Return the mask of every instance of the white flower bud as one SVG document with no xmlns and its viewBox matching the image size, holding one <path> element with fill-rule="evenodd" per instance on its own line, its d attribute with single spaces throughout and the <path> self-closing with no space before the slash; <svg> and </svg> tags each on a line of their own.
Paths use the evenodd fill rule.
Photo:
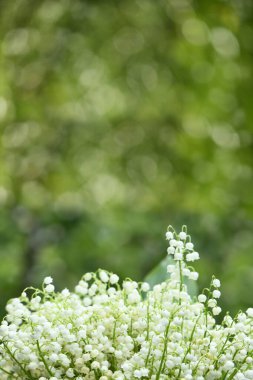
<svg viewBox="0 0 253 380">
<path fill-rule="evenodd" d="M 175 260 L 181 261 L 183 258 L 183 254 L 180 252 L 175 252 L 174 257 Z"/>
<path fill-rule="evenodd" d="M 46 285 L 51 284 L 53 281 L 52 277 L 48 276 L 49 277 L 45 277 L 43 283 Z"/>
<path fill-rule="evenodd" d="M 187 243 L 186 244 L 186 249 L 191 250 L 193 250 L 194 246 L 193 243 L 189 242 Z"/>
<path fill-rule="evenodd" d="M 167 231 L 165 235 L 167 240 L 169 240 L 173 239 L 174 236 L 172 232 L 171 231 Z"/>
<path fill-rule="evenodd" d="M 189 279 L 194 280 L 194 281 L 198 280 L 199 274 L 196 272 L 190 272 L 189 275 Z"/>
<path fill-rule="evenodd" d="M 46 292 L 50 293 L 54 292 L 55 287 L 53 286 L 55 285 L 50 284 L 46 286 L 45 289 Z"/>
<path fill-rule="evenodd" d="M 246 369 L 245 374 L 246 379 L 251 379 L 249 380 L 253 379 L 253 370 L 247 370 Z"/>
<path fill-rule="evenodd" d="M 173 247 L 168 247 L 167 250 L 168 255 L 173 255 L 175 252 L 175 248 Z"/>
<path fill-rule="evenodd" d="M 104 271 L 100 271 L 99 276 L 102 282 L 107 283 L 109 280 L 108 274 Z"/>
<path fill-rule="evenodd" d="M 170 246 L 175 247 L 177 246 L 177 240 L 174 239 L 170 240 L 170 244 L 169 242 Z"/>
<path fill-rule="evenodd" d="M 204 294 L 200 294 L 198 297 L 198 301 L 202 303 L 205 303 L 207 298 Z"/>
<path fill-rule="evenodd" d="M 185 240 L 187 236 L 188 235 L 184 232 L 182 230 L 179 234 L 179 237 L 181 240 Z"/>
<path fill-rule="evenodd" d="M 221 283 L 220 285 L 220 280 L 218 279 L 213 279 L 212 283 L 214 287 L 218 288 L 219 286 L 220 288 Z"/>
<path fill-rule="evenodd" d="M 150 286 L 147 282 L 143 282 L 145 283 L 142 283 L 141 288 L 141 290 L 145 292 L 149 291 L 150 287 Z"/>
<path fill-rule="evenodd" d="M 119 279 L 119 278 L 116 274 L 112 274 L 110 277 L 110 282 L 111 284 L 115 284 L 118 283 Z"/>
<path fill-rule="evenodd" d="M 217 306 L 212 309 L 213 315 L 215 315 L 215 316 L 220 314 L 221 312 L 221 308 Z"/>
<path fill-rule="evenodd" d="M 253 308 L 248 308 L 246 312 L 249 317 L 253 318 Z"/>
<path fill-rule="evenodd" d="M 208 302 L 208 307 L 212 308 L 216 306 L 217 305 L 217 301 L 214 299 L 209 299 Z"/>
<path fill-rule="evenodd" d="M 214 290 L 213 293 L 213 297 L 216 298 L 220 298 L 221 294 L 222 293 L 218 290 Z"/>
<path fill-rule="evenodd" d="M 91 273 L 86 273 L 83 278 L 84 278 L 85 281 L 89 281 L 93 278 L 92 277 Z"/>
</svg>

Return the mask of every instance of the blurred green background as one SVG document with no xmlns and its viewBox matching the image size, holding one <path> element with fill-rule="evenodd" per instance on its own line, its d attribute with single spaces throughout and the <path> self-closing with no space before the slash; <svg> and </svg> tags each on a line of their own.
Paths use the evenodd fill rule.
<svg viewBox="0 0 253 380">
<path fill-rule="evenodd" d="M 73 286 L 83 273 L 100 267 L 140 280 L 166 255 L 165 233 L 168 223 L 179 229 L 182 224 L 187 224 L 202 259 L 196 266 L 200 273 L 200 287 L 208 285 L 212 274 L 216 274 L 222 281 L 222 305 L 232 312 L 253 304 L 253 201 L 252 192 L 253 134 L 253 0 L 198 0 L 83 1 L 79 0 L 8 0 L 0 2 L 0 119 L 1 125 L 0 148 L 0 308 L 2 315 L 7 299 L 17 295 L 28 284 L 39 285 L 45 275 L 52 275 L 58 287 Z"/>
</svg>

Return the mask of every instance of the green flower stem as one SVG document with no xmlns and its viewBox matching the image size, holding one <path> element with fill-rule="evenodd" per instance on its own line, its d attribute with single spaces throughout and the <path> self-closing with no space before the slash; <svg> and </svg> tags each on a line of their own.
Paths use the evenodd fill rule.
<svg viewBox="0 0 253 380">
<path fill-rule="evenodd" d="M 38 339 L 36 342 L 38 350 L 40 357 L 43 362 L 48 373 L 52 378 L 53 376 L 53 374 L 49 368 L 49 367 L 45 359 L 40 347 Z"/>
</svg>

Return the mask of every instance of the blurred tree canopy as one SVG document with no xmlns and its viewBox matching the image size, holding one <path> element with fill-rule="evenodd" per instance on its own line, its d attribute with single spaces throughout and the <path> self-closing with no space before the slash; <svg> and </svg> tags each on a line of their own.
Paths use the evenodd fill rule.
<svg viewBox="0 0 253 380">
<path fill-rule="evenodd" d="M 7 299 L 17 295 L 26 284 L 39 285 L 45 275 L 52 275 L 59 287 L 72 286 L 84 272 L 102 267 L 139 280 L 165 256 L 166 246 L 163 235 L 169 223 L 177 227 L 187 224 L 202 258 L 196 269 L 201 270 L 200 285 L 206 287 L 213 272 L 222 279 L 223 287 L 222 305 L 232 311 L 252 305 L 253 271 L 252 123 L 253 119 L 253 1 L 237 0 L 162 0 L 108 1 L 62 0 L 1 0 L 0 5 L 0 119 L 1 125 L 0 148 L 0 304 L 2 312 Z"/>
</svg>

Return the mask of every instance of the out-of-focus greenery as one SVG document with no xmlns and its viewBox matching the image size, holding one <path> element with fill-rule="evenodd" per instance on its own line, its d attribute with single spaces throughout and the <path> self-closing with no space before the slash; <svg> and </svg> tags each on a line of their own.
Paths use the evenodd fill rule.
<svg viewBox="0 0 253 380">
<path fill-rule="evenodd" d="M 163 235 L 168 223 L 177 227 L 187 224 L 202 258 L 196 269 L 201 271 L 200 286 L 207 286 L 213 272 L 222 279 L 223 287 L 222 305 L 232 311 L 252 305 L 253 271 L 252 123 L 253 119 L 253 0 L 210 1 L 170 0 L 103 1 L 67 0 L 2 0 L 0 4 L 0 32 L 1 36 L 0 65 L 0 116 L 1 122 L 0 151 L 0 274 L 1 310 L 9 297 L 16 296 L 26 284 L 39 285 L 45 275 L 52 275 L 59 287 L 72 286 L 84 272 L 102 267 L 139 280 L 166 255 L 166 243 Z"/>
</svg>

